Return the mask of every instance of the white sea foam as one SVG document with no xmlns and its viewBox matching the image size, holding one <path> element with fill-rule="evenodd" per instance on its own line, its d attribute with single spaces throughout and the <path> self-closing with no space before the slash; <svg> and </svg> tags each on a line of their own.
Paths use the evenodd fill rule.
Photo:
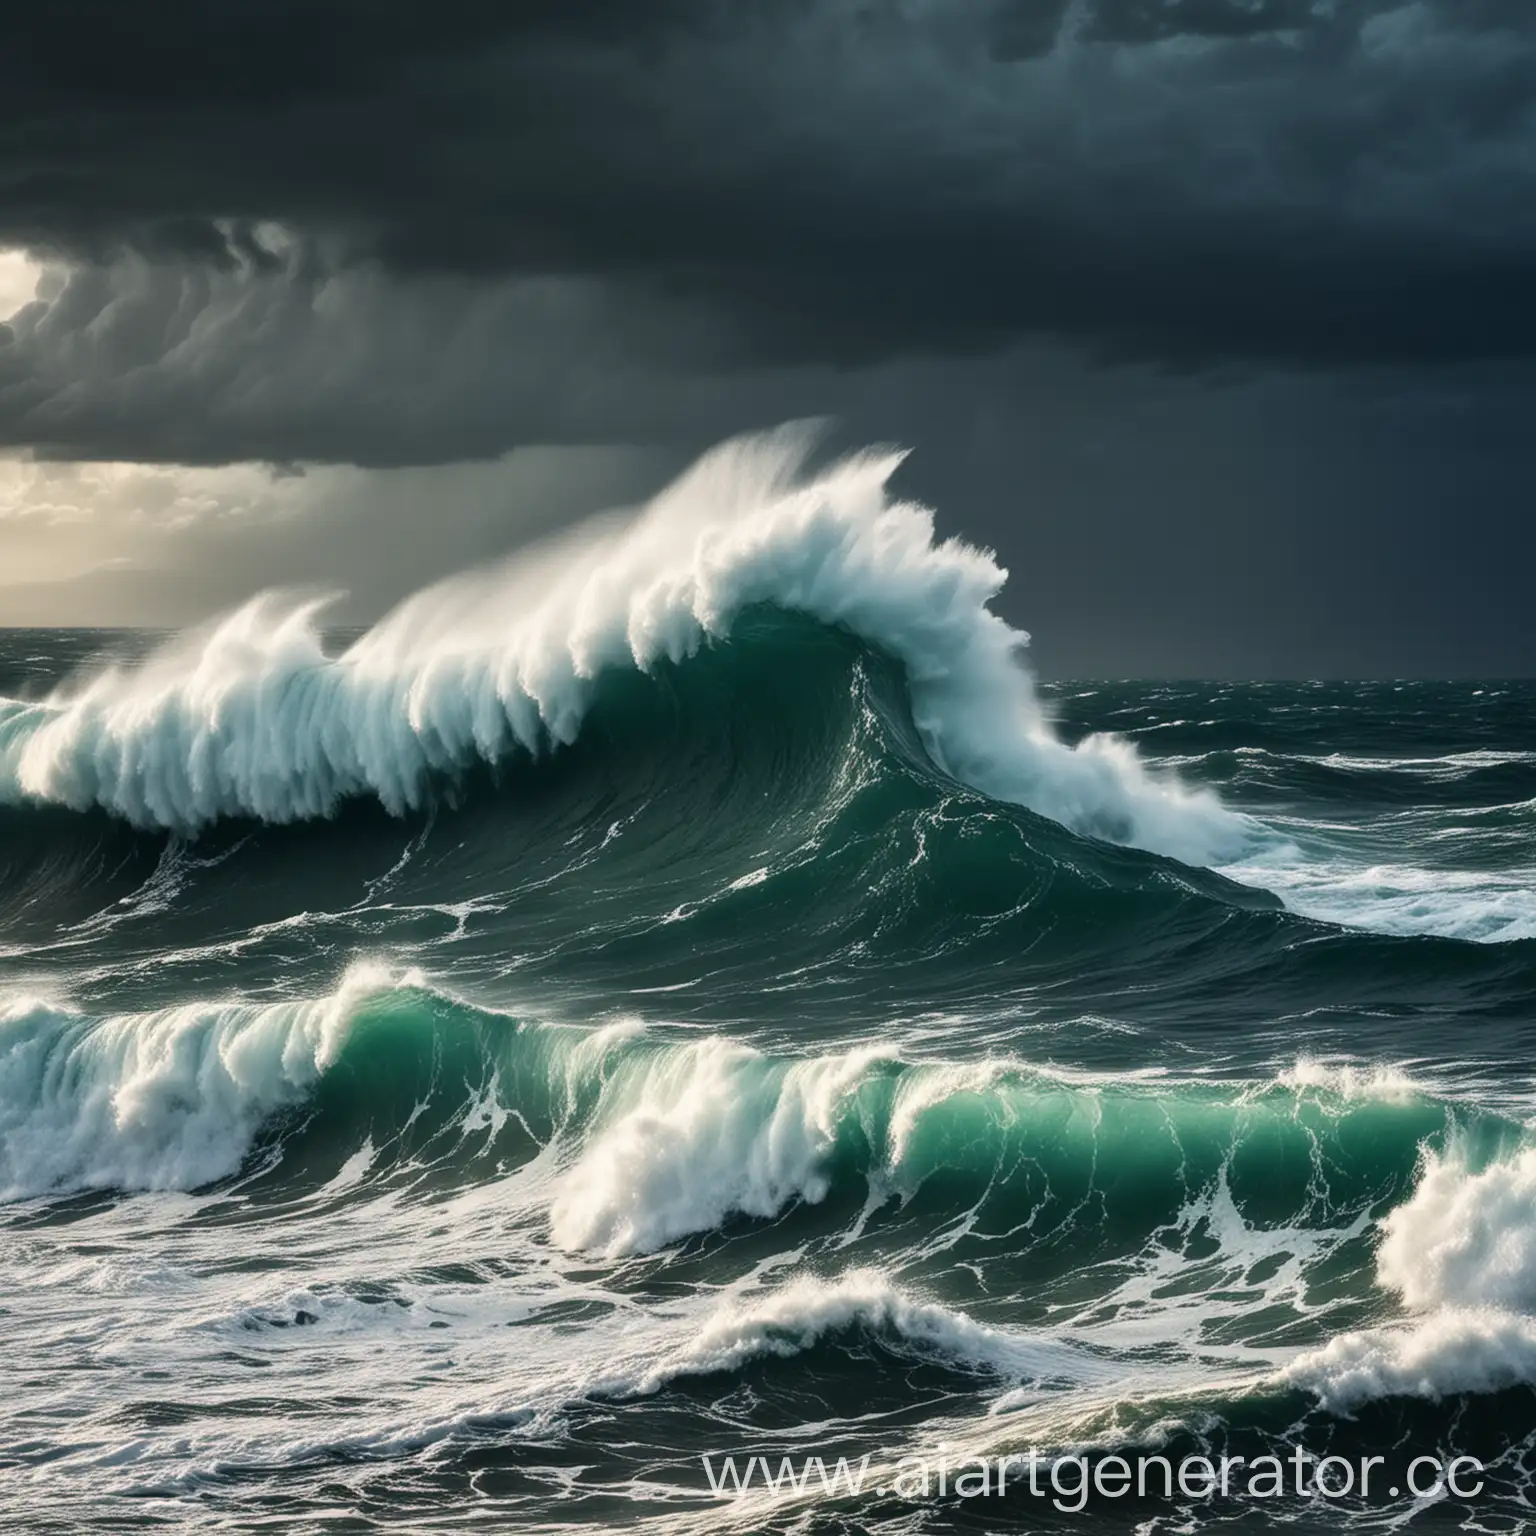
<svg viewBox="0 0 1536 1536">
<path fill-rule="evenodd" d="M 1536 1382 L 1536 1318 L 1497 1309 L 1447 1309 L 1413 1326 L 1352 1331 L 1298 1357 L 1282 1372 L 1282 1381 L 1313 1392 L 1323 1407 L 1335 1412 L 1347 1412 L 1374 1398 L 1411 1396 L 1437 1400 L 1448 1395 L 1492 1392 Z"/>
<path fill-rule="evenodd" d="M 1313 1391 L 1326 1408 L 1343 1412 L 1378 1397 L 1411 1396 L 1435 1399 L 1454 1394 L 1491 1392 L 1536 1383 L 1536 1202 L 1536 1148 L 1474 1171 L 1461 1147 L 1455 1144 L 1443 1153 L 1425 1151 L 1421 1176 L 1413 1195 L 1384 1218 L 1377 1258 L 1377 1280 L 1419 1315 L 1399 1325 L 1348 1332 L 1297 1358 L 1282 1373 L 1283 1381 Z"/>
<path fill-rule="evenodd" d="M 772 1058 L 740 1043 L 713 1036 L 612 1066 L 591 1118 L 577 1128 L 573 1153 L 551 1205 L 551 1236 L 560 1249 L 596 1251 L 613 1258 L 654 1251 L 684 1236 L 715 1229 L 733 1216 L 776 1217 L 796 1200 L 818 1205 L 830 1192 L 833 1156 L 845 1136 L 870 1150 L 866 1174 L 872 1199 L 908 1194 L 924 1176 L 911 1157 L 915 1135 L 926 1118 L 944 1106 L 981 1097 L 1004 1126 L 1023 1111 L 1012 1096 L 1037 1080 L 1044 1096 L 1074 1091 L 1072 1086 L 1015 1061 L 988 1060 L 966 1065 L 903 1062 L 887 1045 L 868 1045 L 801 1059 Z M 1092 1113 L 1093 1089 L 1077 1088 Z"/>
<path fill-rule="evenodd" d="M 1395 772 L 1420 775 L 1431 778 L 1453 780 L 1487 768 L 1521 765 L 1536 761 L 1536 753 L 1521 751 L 1501 751 L 1489 749 L 1475 749 L 1429 757 L 1357 756 L 1344 753 L 1316 754 L 1278 754 L 1287 760 L 1360 772 Z"/>
<path fill-rule="evenodd" d="M 1243 859 L 1217 866 L 1230 879 L 1276 892 L 1291 911 L 1323 921 L 1395 936 L 1426 935 L 1480 942 L 1509 942 L 1536 937 L 1536 879 L 1529 870 L 1490 872 L 1416 867 L 1303 848 L 1277 835 L 1267 843 L 1255 842 Z"/>
<path fill-rule="evenodd" d="M 550 1206 L 551 1235 L 557 1247 L 615 1258 L 654 1251 L 690 1234 L 713 1230 L 734 1216 L 772 1219 L 796 1201 L 817 1205 L 829 1194 L 838 1143 L 868 1149 L 860 1158 L 870 1200 L 907 1197 L 933 1168 L 933 1152 L 921 1135 L 937 1115 L 966 1115 L 973 1152 L 990 1145 L 1000 1156 L 1010 1134 L 1025 1134 L 1032 1115 L 1054 1124 L 1067 1112 L 1086 1137 L 1094 1137 L 1108 1103 L 1146 1098 L 1152 1123 L 1163 1123 L 1180 1093 L 1191 1093 L 1191 1118 L 1210 1112 L 1212 1135 L 1236 1135 L 1245 1104 L 1276 1088 L 1316 1098 L 1320 1092 L 1340 1102 L 1402 1103 L 1415 1091 L 1401 1071 L 1307 1062 L 1260 1084 L 1197 1085 L 1125 1075 L 1060 1072 L 1004 1057 L 952 1064 L 901 1060 L 887 1045 L 868 1045 L 801 1059 L 775 1058 L 722 1036 L 619 1056 L 610 1047 L 633 1039 L 629 1031 L 611 1031 L 565 1056 L 568 1102 L 581 1096 L 576 1077 L 603 1082 L 589 1115 L 570 1126 L 565 1166 Z"/>
<path fill-rule="evenodd" d="M 1128 743 L 1096 736 L 1071 749 L 1053 735 L 1018 653 L 1026 638 L 989 609 L 1007 576 L 990 554 L 955 539 L 937 541 L 930 511 L 887 495 L 899 453 L 863 455 L 806 476 L 804 435 L 782 433 L 730 443 L 712 452 L 624 527 L 609 523 L 492 572 L 473 573 L 419 593 L 338 659 L 323 652 L 316 605 L 262 596 L 204 633 L 183 639 L 136 670 L 106 672 L 79 690 L 38 704 L 0 703 L 0 797 L 104 807 L 139 824 L 191 831 L 233 814 L 281 822 L 330 814 L 344 797 L 373 794 L 396 813 L 421 802 L 433 772 L 574 740 L 603 671 L 680 659 L 728 633 L 741 611 L 762 602 L 846 628 L 905 664 L 916 723 L 935 762 L 968 784 L 1086 832 L 1204 863 L 1239 857 L 1249 828 L 1212 797 L 1148 775 Z"/>
<path fill-rule="evenodd" d="M 1390 1064 L 1327 1060 L 1303 1056 L 1291 1067 L 1280 1072 L 1275 1080 L 1282 1086 L 1294 1089 L 1321 1089 L 1349 1100 L 1399 1102 L 1414 1098 L 1421 1089 L 1402 1067 Z"/>
<path fill-rule="evenodd" d="M 1454 1147 L 1445 1154 L 1426 1153 L 1422 1175 L 1413 1196 L 1387 1216 L 1378 1257 L 1378 1279 L 1413 1308 L 1489 1306 L 1536 1312 L 1536 1149 L 1529 1149 L 1474 1173 L 1459 1150 Z"/>
<path fill-rule="evenodd" d="M 783 1064 L 744 1046 L 713 1037 L 659 1054 L 612 1078 L 598 1111 L 596 1125 L 551 1207 L 552 1236 L 561 1248 L 601 1250 L 611 1256 L 654 1250 L 681 1236 L 713 1228 L 734 1213 L 770 1218 L 796 1198 L 816 1204 L 830 1189 L 827 1164 L 851 1101 L 870 1079 L 872 1066 L 890 1054 L 874 1047 Z"/>
<path fill-rule="evenodd" d="M 18 998 L 0 1006 L 0 1198 L 13 1199 L 68 1188 L 191 1189 L 237 1172 L 264 1120 L 307 1097 L 322 1072 L 337 1058 L 359 1003 L 392 981 L 378 966 L 354 967 L 337 991 L 322 1000 L 271 1004 L 197 1003 L 153 1013 L 92 1017 L 34 998 Z"/>
<path fill-rule="evenodd" d="M 856 1328 L 887 1335 L 895 1347 L 1008 1378 L 1074 1377 L 1103 1370 L 1094 1357 L 1067 1344 L 989 1327 L 954 1309 L 914 1297 L 878 1271 L 859 1268 L 832 1279 L 804 1275 L 765 1292 L 734 1293 L 727 1296 L 678 1349 L 634 1372 L 618 1371 L 594 1386 L 615 1393 L 651 1394 L 677 1378 L 734 1370 L 751 1360 L 764 1357 L 792 1358 L 810 1349 L 827 1336 Z"/>
<path fill-rule="evenodd" d="M 655 1306 L 614 1305 L 612 1296 L 563 1279 L 551 1291 L 512 1299 L 486 1285 L 453 1290 L 447 1298 L 426 1303 L 433 1291 L 396 1294 L 404 1306 L 373 1306 L 331 1288 L 322 1293 L 293 1286 L 202 1320 L 202 1328 L 247 1336 L 260 1331 L 266 1348 L 309 1356 L 311 1333 L 291 1327 L 301 1315 L 332 1342 L 349 1336 L 397 1351 L 443 1320 L 484 1347 L 466 1352 L 491 1378 L 476 1382 L 470 1372 L 433 1373 L 433 1411 L 402 1422 L 392 1414 L 350 1434 L 284 1445 L 285 1455 L 310 1457 L 330 1450 L 367 1448 L 376 1454 L 420 1449 L 493 1424 L 500 1430 L 555 1429 L 563 1412 L 578 1401 L 647 1397 L 680 1380 L 734 1372 L 759 1360 L 796 1358 L 843 1334 L 877 1341 L 893 1354 L 933 1361 L 1020 1389 L 1108 1383 L 1120 1370 L 1105 1353 L 1069 1339 L 987 1325 L 958 1310 L 924 1298 L 880 1271 L 863 1267 L 828 1276 L 800 1273 L 780 1280 L 781 1267 L 771 1263 L 761 1272 L 714 1292 L 698 1290 L 677 1302 Z M 580 1298 L 597 1306 L 579 1335 L 533 1327 L 518 1333 L 519 1349 L 506 1349 L 506 1323 L 534 1321 L 544 1307 Z"/>
</svg>

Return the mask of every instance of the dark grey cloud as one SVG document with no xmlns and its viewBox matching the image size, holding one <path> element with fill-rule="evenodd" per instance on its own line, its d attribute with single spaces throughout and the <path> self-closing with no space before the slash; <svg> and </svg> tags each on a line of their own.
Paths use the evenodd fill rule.
<svg viewBox="0 0 1536 1536">
<path fill-rule="evenodd" d="M 1100 0 L 1093 11 L 1088 36 L 1112 42 L 1146 43 L 1181 36 L 1205 39 L 1247 38 L 1281 33 L 1310 34 L 1326 19 L 1331 20 L 1329 8 L 1317 6 L 1313 0 L 1253 0 L 1245 5 L 1228 0 Z"/>
<path fill-rule="evenodd" d="M 702 443 L 768 421 L 835 410 L 849 392 L 830 369 L 806 367 L 747 367 L 695 308 L 639 289 L 585 278 L 467 278 L 420 272 L 404 278 L 375 264 L 334 268 L 310 246 L 279 243 L 260 258 L 221 265 L 134 255 L 50 272 L 42 298 L 13 314 L 0 341 L 0 448 L 30 449 L 47 457 L 213 464 L 245 460 L 407 465 L 487 458 L 527 444 Z"/>
<path fill-rule="evenodd" d="M 996 548 L 1012 574 L 999 608 L 1035 635 L 1035 664 L 1048 675 L 1529 675 L 1536 666 L 1536 630 L 1526 589 L 1535 547 L 1536 460 L 1528 428 L 1536 407 L 1536 370 L 1528 365 L 1340 374 L 1168 375 L 1147 367 L 1100 368 L 1070 351 L 1028 347 L 985 358 L 916 359 L 850 374 L 808 369 L 788 379 L 754 371 L 729 386 L 680 373 L 663 392 L 654 376 L 621 382 L 601 406 L 609 420 L 656 426 L 656 446 L 642 454 L 571 446 L 470 465 L 373 470 L 321 467 L 274 479 L 255 465 L 203 469 L 32 464 L 13 500 L 16 518 L 0 493 L 0 622 L 187 622 L 267 585 L 318 584 L 352 593 L 346 616 L 362 619 L 425 580 L 494 556 L 587 513 L 647 496 L 740 413 L 760 424 L 800 402 L 821 402 L 840 415 L 825 450 L 889 440 L 913 446 L 896 488 L 936 507 L 940 529 Z M 385 445 L 391 428 L 410 440 L 414 397 L 433 394 L 385 369 L 373 399 L 382 422 L 346 412 L 363 370 L 350 370 L 324 426 L 328 438 Z M 531 388 L 514 403 L 529 420 L 552 421 Z"/>
<path fill-rule="evenodd" d="M 429 8 L 390 0 L 158 0 L 142 6 L 56 0 L 12 28 L 0 53 L 0 241 L 58 261 L 39 299 L 0 325 L 0 448 L 53 459 L 353 465 L 247 489 L 243 469 L 166 470 L 174 504 L 225 510 L 179 521 L 153 509 L 153 477 L 78 495 L 101 511 L 48 525 L 63 493 L 25 479 L 0 533 L 0 613 L 187 617 L 270 580 L 348 585 L 362 610 L 449 564 L 478 559 L 636 486 L 722 435 L 795 417 L 835 415 L 846 440 L 898 440 L 916 448 L 901 482 L 939 508 L 941 527 L 995 545 L 1015 575 L 1002 601 L 1052 673 L 1530 671 L 1536 635 L 1523 587 L 1536 482 L 1536 5 L 1529 0 L 444 0 Z M 644 445 L 650 458 L 591 461 L 589 444 Z M 560 444 L 537 476 L 509 449 Z"/>
<path fill-rule="evenodd" d="M 103 259 L 125 249 L 227 268 L 269 260 L 255 225 L 272 220 L 322 242 L 332 264 L 376 263 L 392 275 L 488 281 L 574 276 L 690 309 L 742 363 L 861 365 L 908 353 L 976 353 L 1034 334 L 1187 368 L 1231 361 L 1328 365 L 1521 357 L 1536 351 L 1536 125 L 1536 10 L 1521 0 L 791 0 L 601 0 L 401 5 L 391 0 L 113 6 L 102 0 L 59 0 L 34 14 L 0 62 L 0 237 Z"/>
</svg>

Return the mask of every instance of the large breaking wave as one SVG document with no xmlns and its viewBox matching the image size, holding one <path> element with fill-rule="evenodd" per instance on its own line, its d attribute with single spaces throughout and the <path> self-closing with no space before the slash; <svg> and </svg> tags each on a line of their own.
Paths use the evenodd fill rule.
<svg viewBox="0 0 1536 1536">
<path fill-rule="evenodd" d="M 135 669 L 106 671 L 82 688 L 37 702 L 0 701 L 0 799 L 102 807 L 139 825 L 193 832 L 224 816 L 283 822 L 330 815 L 345 798 L 372 794 L 394 813 L 422 804 L 435 778 L 521 750 L 537 754 L 575 739 L 602 673 L 677 660 L 726 635 L 745 610 L 764 604 L 844 628 L 904 666 L 916 728 L 937 766 L 974 788 L 1033 809 L 1079 832 L 1206 864 L 1237 858 L 1249 840 L 1246 823 L 1206 794 L 1149 774 L 1126 744 L 1100 735 L 1069 748 L 1052 731 L 1019 654 L 1027 638 L 989 608 L 1007 576 L 990 554 L 956 539 L 937 540 L 930 511 L 890 497 L 887 484 L 902 455 L 864 454 L 809 474 L 804 435 L 785 432 L 719 447 L 624 526 L 597 526 L 493 572 L 472 573 L 419 593 L 339 656 L 327 656 L 319 626 L 323 604 L 261 597 L 203 633 L 180 640 Z"/>
</svg>

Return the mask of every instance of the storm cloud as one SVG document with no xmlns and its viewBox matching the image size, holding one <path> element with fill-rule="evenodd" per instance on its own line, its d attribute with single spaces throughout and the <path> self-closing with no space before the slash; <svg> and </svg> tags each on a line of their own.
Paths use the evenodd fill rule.
<svg viewBox="0 0 1536 1536">
<path fill-rule="evenodd" d="M 468 426 L 418 424 L 412 457 L 501 450 L 516 436 L 611 431 L 604 391 L 561 376 L 561 364 L 615 374 L 873 366 L 895 357 L 978 353 L 1037 336 L 1172 367 L 1392 365 L 1528 357 L 1536 346 L 1535 10 L 1514 0 L 967 0 L 607 3 L 269 4 L 119 6 L 63 0 L 35 12 L 0 64 L 0 238 L 84 266 L 48 315 L 23 321 L 0 369 L 0 432 L 88 452 L 138 428 L 110 399 L 114 375 L 131 369 L 152 403 L 261 361 L 271 406 L 243 408 L 256 452 L 269 452 L 285 397 L 304 419 L 286 452 L 325 456 L 313 387 L 293 392 L 288 373 L 335 349 L 339 311 L 353 310 L 383 363 L 412 346 L 434 363 L 473 335 L 557 376 L 534 386 L 547 411 L 522 411 L 516 382 L 498 442 Z M 227 396 L 215 387 L 206 449 L 187 420 L 183 453 L 240 452 Z M 444 387 L 482 388 L 487 378 L 448 360 Z M 592 422 L 543 420 L 586 405 Z M 207 363 L 212 333 L 233 359 Z M 340 346 L 343 375 L 365 343 Z"/>
<path fill-rule="evenodd" d="M 116 522 L 104 555 L 114 614 L 191 613 L 251 580 L 344 572 L 377 598 L 514 534 L 644 490 L 712 439 L 793 417 L 836 416 L 845 436 L 913 444 L 910 487 L 938 504 L 945 527 L 995 544 L 1017 573 L 1005 601 L 1069 670 L 1468 670 L 1536 665 L 1522 590 L 1536 468 L 1526 425 L 1536 393 L 1536 7 L 1518 0 L 446 0 L 231 0 L 223 5 L 60 0 L 29 14 L 0 56 L 0 249 L 27 250 L 38 288 L 1 271 L 0 450 L 46 462 L 364 467 L 364 480 L 219 481 L 232 520 Z M 93 538 L 0 508 L 9 547 L 84 580 Z M 593 445 L 643 448 L 617 479 L 578 467 Z M 42 613 L 50 601 L 18 594 L 15 556 L 8 613 Z M 439 496 L 436 539 L 408 507 Z M 472 511 L 476 498 L 523 509 L 501 521 Z M 389 482 L 416 465 L 450 478 Z"/>
</svg>

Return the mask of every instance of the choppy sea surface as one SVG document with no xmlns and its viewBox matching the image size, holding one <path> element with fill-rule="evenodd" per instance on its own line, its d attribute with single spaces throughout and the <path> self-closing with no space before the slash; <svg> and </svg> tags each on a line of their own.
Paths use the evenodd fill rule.
<svg viewBox="0 0 1536 1536">
<path fill-rule="evenodd" d="M 1034 684 L 1017 633 L 994 614 L 998 566 L 887 493 L 888 457 L 805 471 L 784 439 L 722 449 L 632 521 L 425 592 L 366 635 L 327 640 L 317 608 L 270 596 L 200 633 L 163 643 L 97 631 L 0 633 L 0 1527 L 14 1531 L 607 1529 L 809 1531 L 1521 1528 L 1536 1460 L 1536 684 L 1500 682 Z M 1368 1493 L 1101 1492 L 1083 1499 L 958 1483 L 967 1460 L 1034 1449 L 1041 1457 L 1382 1458 Z M 862 1488 L 712 1489 L 723 1461 L 870 1457 Z M 1405 1491 L 1414 1457 L 1477 1458 L 1476 1493 Z M 957 1469 L 923 1488 L 894 1476 L 916 1456 Z"/>
</svg>

